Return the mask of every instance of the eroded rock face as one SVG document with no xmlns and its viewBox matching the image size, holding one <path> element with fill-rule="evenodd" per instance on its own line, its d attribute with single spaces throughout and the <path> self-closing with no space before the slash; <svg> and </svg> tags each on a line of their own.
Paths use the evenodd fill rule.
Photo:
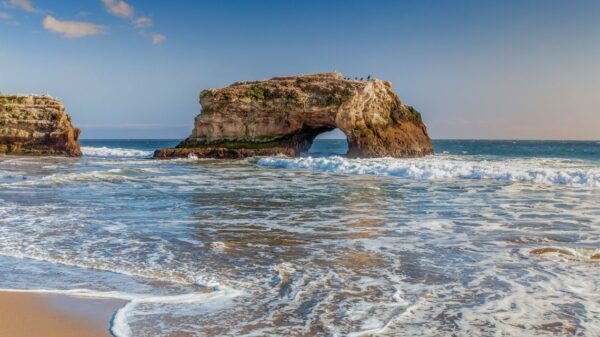
<svg viewBox="0 0 600 337">
<path fill-rule="evenodd" d="M 202 110 L 195 120 L 195 126 L 191 136 L 179 144 L 176 150 L 162 149 L 156 151 L 155 157 L 181 157 L 191 154 L 216 158 L 221 158 L 220 153 L 227 154 L 226 158 L 259 155 L 287 154 L 296 156 L 308 151 L 317 134 L 339 128 L 346 135 L 349 147 L 348 156 L 353 157 L 396 157 L 421 156 L 432 153 L 432 144 L 420 115 L 415 109 L 402 103 L 392 89 L 390 82 L 374 79 L 365 81 L 347 80 L 338 72 L 287 77 L 277 77 L 269 80 L 235 83 L 226 88 L 203 90 L 200 96 Z"/>
<path fill-rule="evenodd" d="M 50 96 L 26 95 L 12 95 L 0 94 L 0 154 L 48 155 L 77 156 L 81 155 L 80 147 L 77 141 L 80 133 L 79 129 L 73 127 L 70 117 L 65 111 L 63 104 Z"/>
</svg>

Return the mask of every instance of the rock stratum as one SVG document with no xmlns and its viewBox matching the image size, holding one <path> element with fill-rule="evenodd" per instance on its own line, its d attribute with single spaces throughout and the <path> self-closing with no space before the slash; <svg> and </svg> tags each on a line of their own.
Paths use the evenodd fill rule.
<svg viewBox="0 0 600 337">
<path fill-rule="evenodd" d="M 419 112 L 410 106 L 403 104 L 393 90 L 390 82 L 377 79 L 363 81 L 344 79 L 341 73 L 316 74 L 274 78 L 260 81 L 238 82 L 224 88 L 203 90 L 200 95 L 201 112 L 196 118 L 192 135 L 172 149 L 160 149 L 155 151 L 155 158 L 167 158 L 195 156 L 209 158 L 241 158 L 253 156 L 282 154 L 292 156 L 297 156 L 308 151 L 315 137 L 321 133 L 338 128 L 347 136 L 349 157 L 410 157 L 427 155 L 433 153 L 431 140 Z"/>
<path fill-rule="evenodd" d="M 46 95 L 14 95 L 0 94 L 0 154 L 39 155 L 80 156 L 81 152 L 80 147 L 77 141 L 81 130 L 73 127 L 70 116 L 65 111 L 64 105 L 56 99 Z"/>
</svg>

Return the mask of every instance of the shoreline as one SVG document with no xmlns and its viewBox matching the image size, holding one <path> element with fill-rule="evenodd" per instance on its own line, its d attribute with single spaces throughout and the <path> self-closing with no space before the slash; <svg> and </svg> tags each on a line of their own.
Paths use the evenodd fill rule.
<svg viewBox="0 0 600 337">
<path fill-rule="evenodd" d="M 126 301 L 106 299 L 83 298 L 59 294 L 18 291 L 0 291 L 0 336 L 23 337 L 37 336 L 54 337 L 113 337 L 109 330 L 111 321 L 116 310 L 125 305 Z"/>
</svg>

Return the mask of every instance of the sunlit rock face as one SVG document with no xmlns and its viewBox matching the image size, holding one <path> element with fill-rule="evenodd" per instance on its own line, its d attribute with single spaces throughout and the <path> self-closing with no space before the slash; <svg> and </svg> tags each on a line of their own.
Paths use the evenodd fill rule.
<svg viewBox="0 0 600 337">
<path fill-rule="evenodd" d="M 225 88 L 204 90 L 200 95 L 202 110 L 195 120 L 195 125 L 191 136 L 179 144 L 176 149 L 161 149 L 156 151 L 155 157 L 182 157 L 192 155 L 217 158 L 237 158 L 258 155 L 271 155 L 282 154 L 294 156 L 307 152 L 316 136 L 324 132 L 339 128 L 347 137 L 350 157 L 398 157 L 421 156 L 432 153 L 432 144 L 419 112 L 410 106 L 402 104 L 398 96 L 394 93 L 390 82 L 374 79 L 364 81 L 345 79 L 341 73 L 316 74 L 274 78 L 267 80 L 235 83 Z"/>
<path fill-rule="evenodd" d="M 65 113 L 64 105 L 56 99 L 46 95 L 14 95 L 0 94 L 0 154 L 41 155 L 81 156 L 80 146 L 77 141 L 80 133 L 79 129 L 73 127 L 70 116 Z"/>
</svg>

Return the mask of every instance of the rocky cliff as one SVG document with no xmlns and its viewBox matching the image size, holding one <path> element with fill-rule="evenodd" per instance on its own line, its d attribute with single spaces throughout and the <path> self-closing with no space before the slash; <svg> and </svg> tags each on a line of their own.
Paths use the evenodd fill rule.
<svg viewBox="0 0 600 337">
<path fill-rule="evenodd" d="M 0 94 L 0 154 L 52 155 L 73 156 L 80 156 L 81 152 L 77 140 L 81 130 L 72 126 L 70 116 L 65 111 L 63 104 L 50 96 L 26 95 L 12 95 Z"/>
<path fill-rule="evenodd" d="M 196 118 L 192 135 L 173 149 L 160 149 L 155 152 L 155 157 L 161 158 L 190 156 L 221 158 L 240 158 L 255 155 L 268 155 L 283 154 L 296 156 L 307 151 L 318 134 L 338 128 L 347 136 L 350 157 L 397 157 L 420 156 L 432 153 L 432 144 L 420 115 L 415 109 L 402 103 L 392 89 L 391 83 L 377 79 L 362 81 L 344 79 L 341 73 L 318 74 L 273 78 L 269 80 L 234 83 L 227 88 L 205 90 L 200 94 L 201 112 Z"/>
</svg>

